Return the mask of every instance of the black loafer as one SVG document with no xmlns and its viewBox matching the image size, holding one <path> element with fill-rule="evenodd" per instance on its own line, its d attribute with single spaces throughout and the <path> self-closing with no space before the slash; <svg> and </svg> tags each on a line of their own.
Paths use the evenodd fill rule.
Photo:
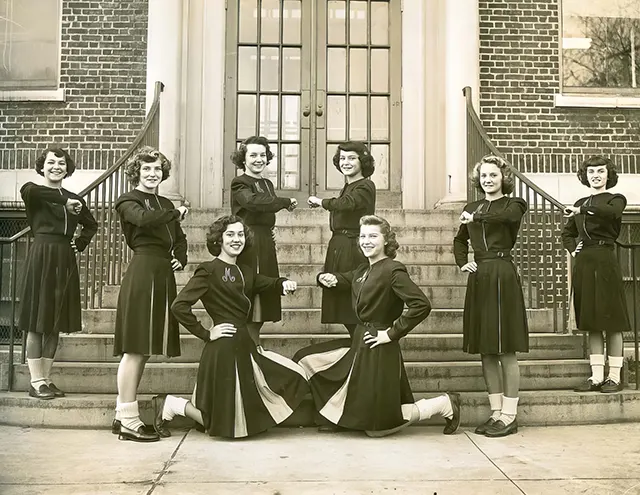
<svg viewBox="0 0 640 495">
<path fill-rule="evenodd" d="M 505 425 L 504 421 L 498 420 L 491 426 L 486 429 L 485 436 L 492 438 L 503 437 L 509 435 L 518 431 L 517 419 L 513 419 L 515 420 L 508 425 Z"/>
<path fill-rule="evenodd" d="M 37 391 L 32 385 L 30 385 L 28 394 L 29 396 L 43 400 L 49 400 L 54 398 L 55 396 L 54 392 L 45 384 L 41 384 Z"/>
<path fill-rule="evenodd" d="M 48 386 L 49 389 L 53 392 L 55 397 L 64 397 L 67 395 L 62 391 L 53 383 L 49 383 Z"/>
<path fill-rule="evenodd" d="M 478 426 L 474 431 L 475 434 L 484 435 L 489 427 L 490 427 L 497 421 L 491 417 L 490 417 L 486 422 Z"/>
<path fill-rule="evenodd" d="M 600 388 L 600 392 L 603 393 L 616 393 L 622 391 L 624 387 L 622 383 L 623 382 L 617 383 L 610 379 L 606 379 L 603 383 Z"/>
<path fill-rule="evenodd" d="M 602 383 L 598 384 L 594 384 L 590 379 L 587 379 L 587 380 L 578 386 L 573 389 L 576 392 L 598 392 L 600 391 L 603 384 Z"/>
<path fill-rule="evenodd" d="M 153 427 L 155 431 L 160 437 L 167 438 L 171 436 L 171 432 L 166 427 L 167 423 L 162 416 L 163 411 L 166 400 L 166 394 L 160 394 L 162 395 L 157 395 L 152 398 L 152 404 L 154 413 L 153 418 Z"/>
<path fill-rule="evenodd" d="M 112 425 L 111 430 L 112 434 L 118 435 L 120 432 L 121 425 L 121 421 L 120 420 L 114 419 L 112 423 Z M 154 434 L 155 432 L 153 425 L 149 425 L 145 424 L 143 428 L 144 428 L 145 433 Z"/>
<path fill-rule="evenodd" d="M 449 397 L 451 404 L 453 412 L 452 418 L 445 418 L 446 422 L 443 432 L 446 435 L 450 435 L 456 432 L 459 428 L 461 419 L 460 410 L 460 395 L 457 393 L 451 393 L 447 392 L 447 396 Z"/>
<path fill-rule="evenodd" d="M 133 430 L 126 427 L 122 425 L 120 425 L 119 439 L 145 443 L 150 442 L 155 442 L 160 440 L 159 436 L 155 433 L 147 433 L 144 426 L 139 427 L 137 430 Z"/>
</svg>

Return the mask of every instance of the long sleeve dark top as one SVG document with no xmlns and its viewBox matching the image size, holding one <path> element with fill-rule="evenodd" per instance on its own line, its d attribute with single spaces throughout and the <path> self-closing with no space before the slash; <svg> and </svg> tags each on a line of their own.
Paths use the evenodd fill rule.
<svg viewBox="0 0 640 495">
<path fill-rule="evenodd" d="M 255 178 L 244 174 L 233 179 L 231 185 L 231 209 L 233 214 L 241 217 L 248 226 L 256 226 L 273 227 L 275 224 L 275 213 L 290 206 L 291 202 L 289 198 L 278 197 L 275 193 L 273 183 L 269 180 L 265 178 Z"/>
<path fill-rule="evenodd" d="M 515 244 L 523 215 L 527 209 L 527 204 L 523 199 L 504 196 L 498 200 L 490 201 L 483 199 L 466 205 L 463 210 L 474 214 L 473 222 L 466 224 L 461 224 L 453 242 L 454 256 L 456 264 L 461 267 L 468 263 L 469 240 L 475 254 L 483 251 L 498 252 L 509 252 Z"/>
<path fill-rule="evenodd" d="M 255 272 L 245 266 L 226 263 L 217 258 L 211 261 L 200 264 L 192 277 L 173 302 L 171 309 L 177 320 L 194 335 L 207 342 L 210 340 L 210 334 L 192 312 L 192 307 L 198 300 L 202 301 L 205 309 L 213 321 L 214 326 L 221 323 L 231 323 L 237 326 L 244 326 L 250 317 L 253 295 L 270 289 L 277 289 L 282 294 L 284 278 L 272 278 Z"/>
<path fill-rule="evenodd" d="M 146 193 L 136 189 L 119 196 L 114 207 L 118 213 L 127 244 L 134 252 L 153 251 L 168 258 L 175 257 L 184 267 L 187 263 L 187 242 L 186 237 L 179 223 L 180 213 L 169 199 L 155 194 Z"/>
<path fill-rule="evenodd" d="M 97 231 L 97 223 L 83 199 L 79 196 L 65 189 L 52 188 L 35 184 L 31 182 L 27 182 L 21 187 L 20 192 L 26 207 L 27 220 L 34 234 L 48 234 L 66 236 L 71 242 L 78 224 L 82 226 L 80 234 L 75 240 L 75 246 L 81 253 L 85 249 Z M 77 199 L 83 204 L 79 215 L 73 215 L 66 210 L 65 206 L 68 199 Z"/>
<path fill-rule="evenodd" d="M 365 178 L 345 185 L 337 198 L 322 199 L 322 207 L 330 212 L 330 227 L 333 232 L 344 230 L 358 234 L 359 230 L 359 221 L 362 216 L 373 214 L 375 210 L 376 192 L 375 184 L 369 178 Z"/>
<path fill-rule="evenodd" d="M 355 312 L 359 320 L 364 323 L 368 323 L 381 330 L 389 328 L 389 337 L 393 340 L 398 340 L 406 335 L 429 315 L 431 308 L 431 304 L 428 298 L 410 278 L 406 268 L 402 263 L 389 258 L 385 258 L 371 265 L 363 264 L 353 271 L 342 273 L 334 273 L 338 280 L 337 288 L 351 288 L 352 301 Z M 405 304 L 408 309 L 403 315 L 403 311 Z"/>
<path fill-rule="evenodd" d="M 622 215 L 627 203 L 626 199 L 623 195 L 605 192 L 579 199 L 573 206 L 580 207 L 580 213 L 568 219 L 564 227 L 561 235 L 563 246 L 571 253 L 576 250 L 577 243 L 581 240 L 591 239 L 601 241 L 614 242 L 619 236 L 622 224 Z"/>
</svg>

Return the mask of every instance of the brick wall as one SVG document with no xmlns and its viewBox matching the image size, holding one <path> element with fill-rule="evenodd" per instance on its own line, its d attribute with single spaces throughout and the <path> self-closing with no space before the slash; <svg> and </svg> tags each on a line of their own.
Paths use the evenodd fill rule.
<svg viewBox="0 0 640 495">
<path fill-rule="evenodd" d="M 487 131 L 498 148 L 512 156 L 515 165 L 523 171 L 562 171 L 568 162 L 561 156 L 603 154 L 610 155 L 624 167 L 630 155 L 640 155 L 640 109 L 554 108 L 554 94 L 560 92 L 560 0 L 480 0 L 480 116 Z M 634 159 L 632 167 L 628 167 L 627 172 L 640 173 Z"/>
<path fill-rule="evenodd" d="M 79 168 L 89 169 L 106 168 L 127 148 L 143 124 L 145 112 L 146 70 L 147 0 L 119 1 L 82 1 L 62 0 L 61 86 L 66 92 L 66 102 L 0 102 L 0 169 L 32 167 L 33 153 L 52 142 L 60 143 L 75 153 Z"/>
</svg>

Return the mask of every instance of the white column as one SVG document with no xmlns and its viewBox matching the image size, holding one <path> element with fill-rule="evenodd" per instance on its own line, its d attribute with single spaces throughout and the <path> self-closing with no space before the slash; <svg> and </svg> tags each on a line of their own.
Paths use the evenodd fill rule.
<svg viewBox="0 0 640 495">
<path fill-rule="evenodd" d="M 160 193 L 173 200 L 181 199 L 180 183 L 179 178 L 182 166 L 180 154 L 180 123 L 182 64 L 182 48 L 183 44 L 182 25 L 183 0 L 150 0 L 148 4 L 147 75 L 147 112 L 151 105 L 155 81 L 161 81 L 164 85 L 164 90 L 161 96 L 160 113 L 159 150 L 173 163 L 171 177 L 160 185 Z"/>
<path fill-rule="evenodd" d="M 446 196 L 440 203 L 466 201 L 466 125 L 465 102 L 462 92 L 463 87 L 470 86 L 477 102 L 479 90 L 479 9 L 478 0 L 446 0 L 445 11 L 445 96 L 446 108 L 445 112 L 446 182 Z"/>
</svg>

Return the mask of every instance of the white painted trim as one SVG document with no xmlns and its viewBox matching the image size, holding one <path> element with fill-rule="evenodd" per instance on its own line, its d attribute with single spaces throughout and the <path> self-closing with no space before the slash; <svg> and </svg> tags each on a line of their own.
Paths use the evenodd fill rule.
<svg viewBox="0 0 640 495">
<path fill-rule="evenodd" d="M 584 95 L 562 94 L 554 94 L 554 105 L 557 107 L 573 107 L 596 108 L 640 108 L 640 97 L 628 96 L 604 95 Z"/>
<path fill-rule="evenodd" d="M 54 90 L 13 90 L 15 91 L 0 90 L 0 101 L 57 101 L 62 102 L 66 101 L 66 91 L 62 88 Z"/>
</svg>

